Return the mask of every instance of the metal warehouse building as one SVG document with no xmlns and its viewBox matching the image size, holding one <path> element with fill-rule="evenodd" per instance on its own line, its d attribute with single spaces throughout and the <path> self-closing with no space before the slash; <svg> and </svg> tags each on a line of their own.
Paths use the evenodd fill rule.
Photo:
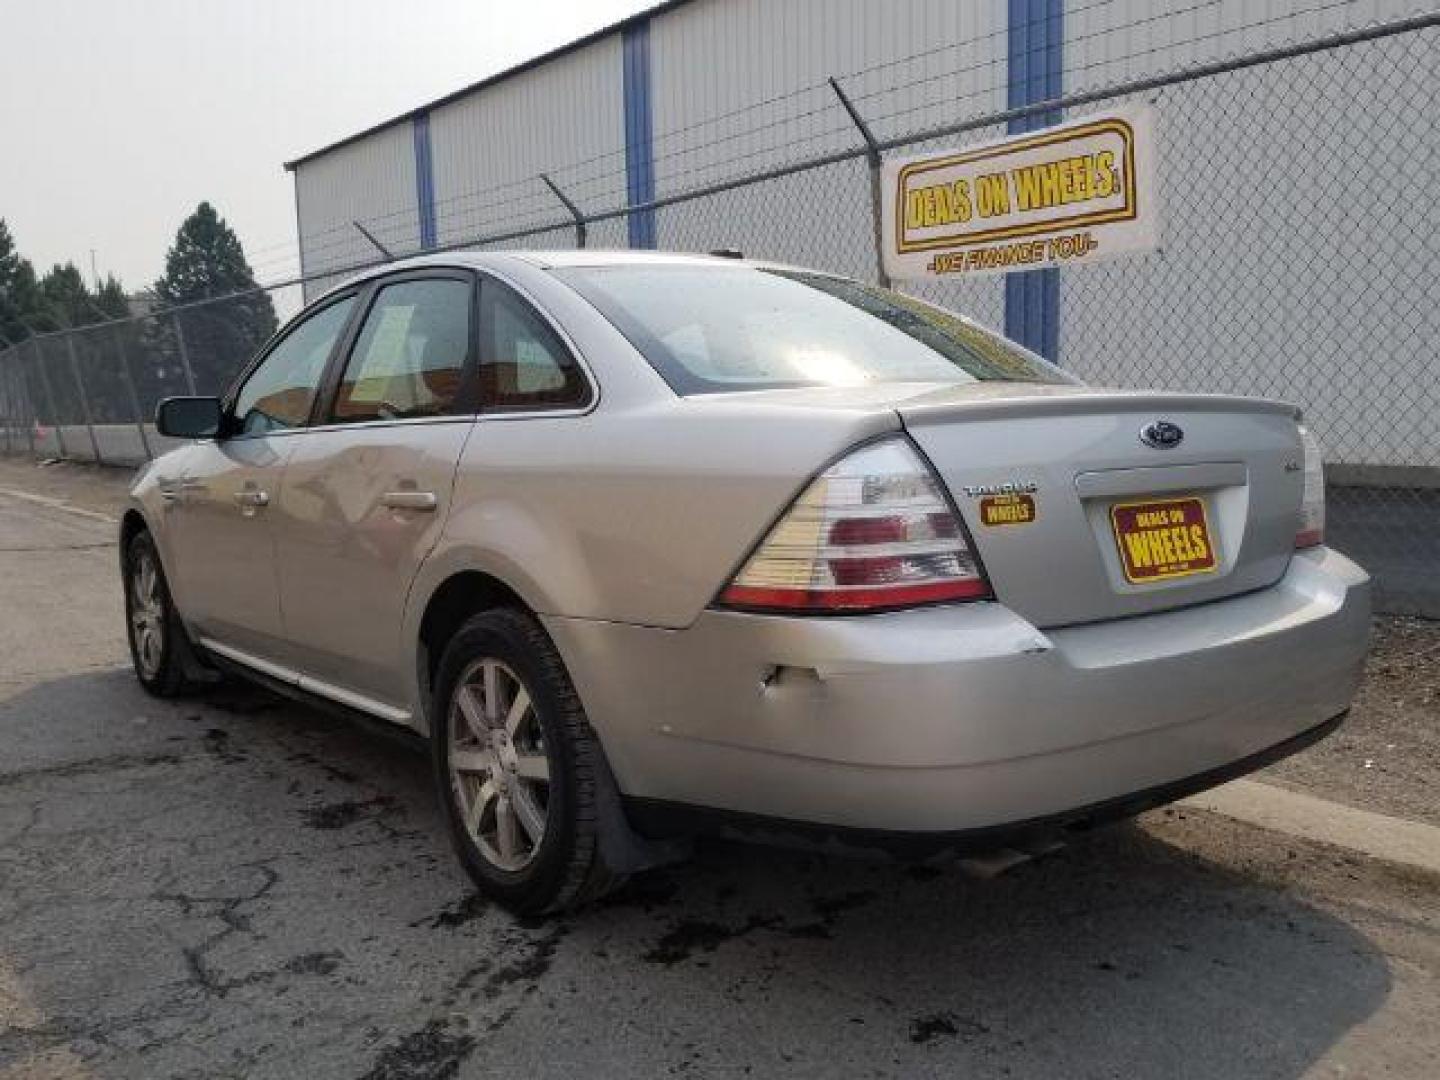
<svg viewBox="0 0 1440 1080">
<path fill-rule="evenodd" d="M 1258 4 L 1229 0 L 676 0 L 293 161 L 302 273 L 322 276 L 377 258 L 357 223 L 395 254 L 502 237 L 498 246 L 569 247 L 577 240 L 566 202 L 589 214 L 638 208 L 589 225 L 590 246 L 705 250 L 724 247 L 874 278 L 875 261 L 866 160 L 860 156 L 672 205 L 669 197 L 864 145 L 831 79 L 882 141 L 1244 56 L 1412 15 L 1405 0 L 1303 0 Z M 1161 115 L 1162 252 L 1101 267 L 1031 272 L 913 289 L 999 327 L 1092 381 L 1259 393 L 1299 400 L 1314 419 L 1333 461 L 1369 469 L 1440 463 L 1440 404 L 1427 384 L 1437 332 L 1433 290 L 1427 311 L 1416 311 L 1414 280 L 1431 280 L 1437 201 L 1420 197 L 1433 182 L 1405 162 L 1435 153 L 1435 64 L 1410 36 L 1291 56 L 1209 78 L 1136 88 L 1120 101 L 1153 100 Z M 1004 116 L 948 138 L 956 145 L 1005 134 Z M 1010 130 L 1058 120 L 1058 111 L 1009 120 Z M 1098 94 L 1064 115 L 1107 107 Z M 947 143 L 933 141 L 895 148 L 900 155 Z M 1369 207 L 1352 198 L 1355 189 L 1372 193 Z M 1375 367 L 1357 377 L 1360 357 Z"/>
</svg>

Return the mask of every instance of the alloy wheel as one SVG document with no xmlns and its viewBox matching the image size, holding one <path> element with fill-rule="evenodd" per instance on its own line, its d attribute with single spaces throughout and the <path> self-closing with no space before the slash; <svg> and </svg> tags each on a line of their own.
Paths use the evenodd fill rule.
<svg viewBox="0 0 1440 1080">
<path fill-rule="evenodd" d="M 164 658 L 165 634 L 165 614 L 158 567 L 152 554 L 142 550 L 135 556 L 130 581 L 131 604 L 130 613 L 130 630 L 138 663 L 146 678 L 156 678 Z"/>
<path fill-rule="evenodd" d="M 500 870 L 520 872 L 534 860 L 545 834 L 549 804 L 550 762 L 539 717 L 529 690 L 512 669 L 496 658 L 483 658 L 468 665 L 453 694 L 448 721 L 448 757 L 451 787 L 465 829 L 485 858 Z"/>
</svg>

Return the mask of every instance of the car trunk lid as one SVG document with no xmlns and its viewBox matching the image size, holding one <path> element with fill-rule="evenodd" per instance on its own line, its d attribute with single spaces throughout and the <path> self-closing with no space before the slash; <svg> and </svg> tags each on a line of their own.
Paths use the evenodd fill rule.
<svg viewBox="0 0 1440 1080">
<path fill-rule="evenodd" d="M 905 398 L 894 405 L 908 431 L 940 474 L 966 522 L 998 600 L 1043 628 L 1149 613 L 1221 598 L 1271 585 L 1283 575 L 1292 554 L 1302 490 L 1301 452 L 1295 407 L 1272 401 L 1218 396 L 1094 390 L 1077 386 L 986 383 L 931 391 Z M 1175 431 L 1151 430 L 1149 446 L 1141 432 L 1162 421 L 1178 430 L 1179 440 L 1166 446 Z"/>
</svg>

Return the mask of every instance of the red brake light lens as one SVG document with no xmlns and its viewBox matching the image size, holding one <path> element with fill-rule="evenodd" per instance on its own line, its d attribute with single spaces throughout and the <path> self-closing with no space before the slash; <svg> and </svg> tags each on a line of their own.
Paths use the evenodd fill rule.
<svg viewBox="0 0 1440 1080">
<path fill-rule="evenodd" d="M 937 480 L 907 441 L 897 437 L 862 447 L 829 468 L 806 488 L 718 598 L 725 606 L 813 613 L 863 612 L 933 603 L 988 598 L 991 593 L 962 529 Z"/>
</svg>

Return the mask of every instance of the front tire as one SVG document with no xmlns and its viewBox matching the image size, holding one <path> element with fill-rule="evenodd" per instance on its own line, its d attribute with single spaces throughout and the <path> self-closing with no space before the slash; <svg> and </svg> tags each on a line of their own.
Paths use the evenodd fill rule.
<svg viewBox="0 0 1440 1080">
<path fill-rule="evenodd" d="M 134 671 L 143 688 L 153 696 L 164 698 L 175 697 L 192 688 L 185 663 L 190 648 L 188 638 L 172 600 L 157 548 L 149 532 L 141 531 L 131 538 L 126 548 L 123 562 L 127 635 Z"/>
<path fill-rule="evenodd" d="M 480 614 L 467 621 L 445 647 L 437 675 L 431 739 L 436 780 L 453 843 L 462 864 L 482 891 L 518 914 L 535 915 L 579 906 L 601 896 L 624 879 L 608 870 L 600 852 L 597 781 L 602 751 L 555 647 L 533 616 L 500 608 Z"/>
</svg>

